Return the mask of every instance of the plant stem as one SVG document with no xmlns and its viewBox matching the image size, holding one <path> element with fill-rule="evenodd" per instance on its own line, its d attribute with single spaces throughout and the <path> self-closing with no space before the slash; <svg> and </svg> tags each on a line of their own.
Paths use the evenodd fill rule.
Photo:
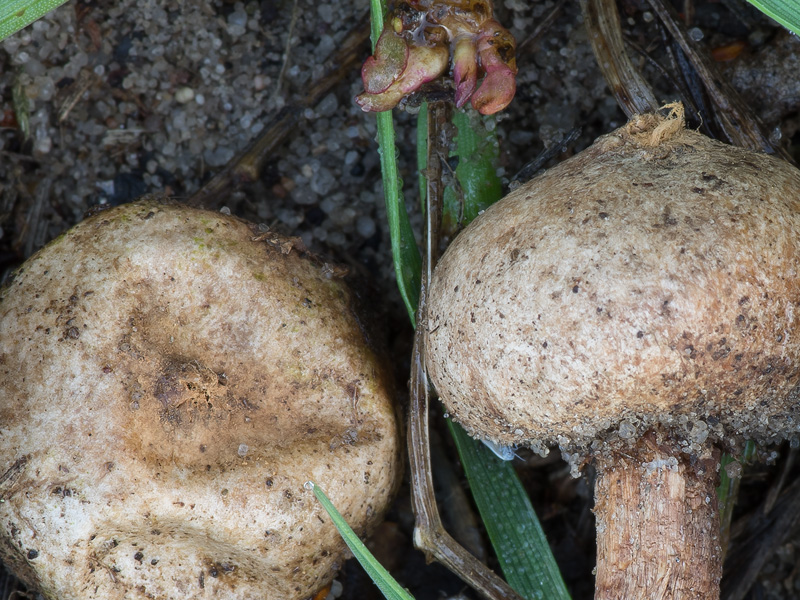
<svg viewBox="0 0 800 600">
<path fill-rule="evenodd" d="M 650 600 L 718 600 L 720 592 L 721 556 L 718 509 L 715 488 L 720 452 L 714 448 L 701 458 L 688 459 L 650 432 L 632 448 L 622 447 L 599 455 L 596 460 L 595 513 L 597 524 L 597 559 L 595 600 L 617 600 L 621 598 L 646 598 Z"/>
</svg>

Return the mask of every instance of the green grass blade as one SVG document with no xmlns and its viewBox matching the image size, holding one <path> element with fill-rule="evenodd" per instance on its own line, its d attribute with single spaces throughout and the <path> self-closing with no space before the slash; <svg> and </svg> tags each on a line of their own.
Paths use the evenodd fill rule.
<svg viewBox="0 0 800 600">
<path fill-rule="evenodd" d="M 390 232 L 393 261 L 398 287 L 413 325 L 415 317 L 420 291 L 421 258 L 405 206 L 396 158 L 395 136 L 391 111 L 377 113 L 377 132 L 385 201 Z M 371 34 L 373 49 L 383 27 L 383 14 L 384 8 L 381 0 L 371 0 Z"/>
<path fill-rule="evenodd" d="M 509 584 L 521 595 L 529 600 L 569 600 L 570 596 L 529 498 L 510 462 L 502 461 L 481 443 L 473 439 L 457 424 L 448 419 L 448 425 L 457 447 L 474 497 L 502 570 Z"/>
<path fill-rule="evenodd" d="M 747 0 L 759 10 L 791 31 L 800 36 L 800 0 Z"/>
<path fill-rule="evenodd" d="M 393 258 L 397 283 L 412 324 L 415 324 L 416 307 L 419 301 L 420 287 L 421 258 L 405 206 L 398 174 L 395 149 L 395 139 L 391 111 L 377 113 L 378 139 L 387 216 L 390 232 Z"/>
<path fill-rule="evenodd" d="M 487 130 L 487 124 L 494 124 L 494 117 L 481 117 L 476 111 L 458 111 L 453 114 L 452 121 L 456 128 L 455 150 L 450 156 L 458 158 L 455 173 L 458 187 L 448 186 L 445 190 L 442 220 L 442 229 L 445 235 L 453 235 L 462 225 L 470 222 L 483 210 L 502 196 L 502 186 L 496 174 L 495 165 L 499 157 L 499 147 L 496 137 Z M 424 209 L 425 203 L 426 186 L 424 173 L 427 159 L 426 143 L 427 139 L 427 103 L 423 103 L 417 118 L 417 162 L 421 203 Z"/>
<path fill-rule="evenodd" d="M 385 4 L 385 0 L 370 0 L 370 24 L 371 28 L 370 33 L 372 49 L 374 50 L 383 28 L 384 22 L 384 14 L 386 10 Z"/>
<path fill-rule="evenodd" d="M 67 0 L 0 0 L 0 40 L 4 39 L 37 20 L 50 11 L 64 4 Z"/>
<path fill-rule="evenodd" d="M 306 489 L 312 489 L 314 494 L 333 521 L 343 539 L 372 580 L 381 591 L 387 600 L 414 600 L 413 596 L 406 591 L 380 564 L 372 555 L 325 494 L 320 487 L 310 481 L 305 484 Z"/>
<path fill-rule="evenodd" d="M 499 146 L 495 135 L 488 128 L 494 125 L 494 117 L 481 117 L 476 111 L 459 111 L 454 113 L 452 121 L 457 130 L 455 156 L 459 157 L 455 172 L 459 187 L 459 191 L 450 186 L 445 190 L 442 225 L 445 232 L 454 232 L 460 225 L 469 223 L 483 210 L 502 197 L 502 185 L 496 174 L 496 166 L 499 156 Z"/>
</svg>

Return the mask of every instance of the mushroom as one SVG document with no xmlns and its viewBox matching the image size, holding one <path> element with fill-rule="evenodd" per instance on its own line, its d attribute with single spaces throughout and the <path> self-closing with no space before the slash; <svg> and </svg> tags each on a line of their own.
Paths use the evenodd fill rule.
<svg viewBox="0 0 800 600">
<path fill-rule="evenodd" d="M 474 436 L 501 446 L 527 446 L 544 453 L 549 445 L 558 445 L 577 471 L 583 461 L 593 459 L 597 470 L 594 510 L 597 524 L 596 599 L 718 598 L 721 563 L 716 487 L 720 448 L 736 450 L 747 438 L 768 444 L 797 435 L 800 370 L 800 172 L 776 158 L 723 144 L 683 128 L 682 110 L 675 107 L 669 118 L 643 114 L 514 192 L 487 210 L 454 240 L 435 271 L 429 297 L 427 367 L 448 412 Z"/>
<path fill-rule="evenodd" d="M 331 266 L 303 255 L 298 240 L 267 232 L 233 217 L 150 199 L 104 211 L 71 229 L 27 261 L 0 295 L 0 556 L 22 580 L 52 599 L 161 599 L 174 598 L 305 599 L 332 580 L 344 557 L 345 547 L 327 514 L 302 486 L 309 478 L 320 484 L 357 532 L 364 533 L 376 525 L 394 494 L 400 468 L 400 442 L 388 374 L 354 310 L 355 299 Z"/>
</svg>

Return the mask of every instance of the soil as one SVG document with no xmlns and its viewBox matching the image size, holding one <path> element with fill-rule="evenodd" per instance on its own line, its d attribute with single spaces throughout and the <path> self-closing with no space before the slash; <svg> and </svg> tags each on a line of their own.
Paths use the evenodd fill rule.
<svg viewBox="0 0 800 600">
<path fill-rule="evenodd" d="M 300 118 L 288 139 L 268 160 L 258 179 L 229 193 L 221 205 L 235 214 L 300 237 L 311 250 L 328 254 L 372 282 L 402 388 L 406 383 L 411 332 L 395 286 L 382 192 L 374 115 L 363 113 L 352 100 L 363 89 L 356 67 L 314 105 L 307 106 L 308 89 L 331 68 L 326 62 L 357 28 L 366 28 L 367 0 L 347 2 L 296 0 L 202 0 L 189 4 L 175 0 L 99 0 L 70 2 L 0 44 L 0 283 L 34 251 L 98 206 L 121 204 L 147 192 L 188 198 L 262 132 L 282 110 L 295 110 Z M 553 150 L 549 165 L 586 147 L 593 139 L 626 121 L 597 68 L 577 1 L 496 0 L 496 14 L 518 39 L 518 92 L 510 107 L 494 119 L 501 151 L 498 172 L 506 188 L 527 163 L 548 149 Z M 706 45 L 764 123 L 771 138 L 800 160 L 799 42 L 740 0 L 679 2 L 691 36 Z M 725 598 L 800 598 L 794 449 L 777 448 L 770 463 L 745 468 L 730 550 Z M 554 453 L 546 460 L 523 451 L 514 464 L 531 495 L 574 600 L 591 598 L 594 543 L 590 472 L 576 480 Z M 376 554 L 417 598 L 474 597 L 460 581 L 436 565 L 425 566 L 424 557 L 411 547 L 413 516 L 406 487 L 372 543 Z M 621 5 L 624 32 L 633 58 L 664 102 L 681 98 L 657 21 L 645 0 L 625 0 Z M 420 224 L 415 156 L 416 118 L 412 111 L 395 110 L 397 145 L 406 202 L 418 232 Z M 342 598 L 379 597 L 352 560 L 339 577 Z M 438 448 L 461 489 L 466 487 L 446 432 Z M 16 589 L 12 579 L 0 577 L 0 599 L 7 600 Z M 433 426 L 442 426 L 437 410 Z M 445 510 L 445 519 L 459 519 Z"/>
</svg>

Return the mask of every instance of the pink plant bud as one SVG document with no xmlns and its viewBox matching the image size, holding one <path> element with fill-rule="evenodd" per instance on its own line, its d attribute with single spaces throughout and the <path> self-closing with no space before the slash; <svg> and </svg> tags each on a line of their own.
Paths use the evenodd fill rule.
<svg viewBox="0 0 800 600">
<path fill-rule="evenodd" d="M 516 63 L 514 56 L 515 46 L 514 38 L 496 21 L 492 20 L 486 23 L 478 40 L 478 47 L 477 51 L 481 69 L 485 72 L 485 77 L 471 99 L 472 106 L 482 114 L 493 114 L 505 108 L 515 96 L 516 86 L 515 76 L 517 72 Z"/>
<path fill-rule="evenodd" d="M 410 47 L 406 66 L 398 78 L 387 88 L 381 92 L 373 94 L 368 92 L 363 93 L 356 97 L 356 101 L 365 112 L 378 112 L 389 110 L 398 104 L 403 97 L 418 89 L 421 85 L 439 77 L 447 68 L 449 61 L 448 47 L 442 45 L 432 46 L 414 46 Z"/>
<path fill-rule="evenodd" d="M 392 29 L 388 27 L 383 31 L 376 44 L 375 54 L 367 59 L 362 67 L 361 73 L 366 93 L 371 94 L 379 94 L 388 89 L 400 76 L 406 67 L 408 62 L 409 49 L 406 41 Z"/>
<path fill-rule="evenodd" d="M 453 75 L 455 87 L 455 105 L 460 108 L 469 100 L 476 88 L 478 71 L 477 65 L 478 57 L 474 38 L 471 36 L 461 36 L 455 40 L 455 48 L 453 54 Z"/>
<path fill-rule="evenodd" d="M 415 92 L 425 83 L 439 77 L 448 66 L 451 51 L 456 106 L 460 108 L 471 100 L 473 106 L 483 114 L 491 114 L 505 108 L 513 98 L 516 88 L 515 40 L 493 17 L 491 0 L 405 0 L 389 20 L 376 45 L 375 54 L 366 60 L 362 70 L 365 91 L 355 99 L 364 111 L 380 111 L 392 109 L 405 95 Z M 479 87 L 478 80 L 482 75 L 483 79 Z"/>
</svg>

